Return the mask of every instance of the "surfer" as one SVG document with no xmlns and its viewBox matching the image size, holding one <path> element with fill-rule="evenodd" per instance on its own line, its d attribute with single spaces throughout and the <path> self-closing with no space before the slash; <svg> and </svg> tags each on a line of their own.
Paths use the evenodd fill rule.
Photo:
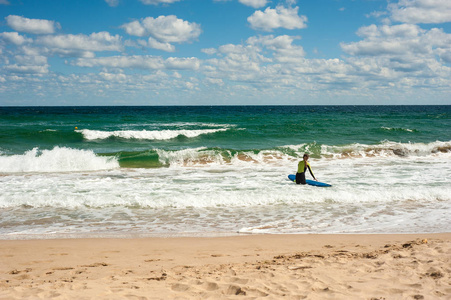
<svg viewBox="0 0 451 300">
<path fill-rule="evenodd" d="M 308 162 L 309 156 L 306 152 L 303 156 L 303 160 L 299 162 L 298 166 L 298 170 L 296 174 L 296 184 L 306 184 L 305 171 L 306 173 L 307 167 L 309 171 L 309 172 L 316 182 L 317 180 L 312 171 L 309 163 Z"/>
</svg>

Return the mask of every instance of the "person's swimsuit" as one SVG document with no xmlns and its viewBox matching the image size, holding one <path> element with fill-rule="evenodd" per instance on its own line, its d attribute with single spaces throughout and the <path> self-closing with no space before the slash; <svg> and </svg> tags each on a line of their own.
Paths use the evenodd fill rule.
<svg viewBox="0 0 451 300">
<path fill-rule="evenodd" d="M 315 176 L 314 176 L 309 163 L 305 163 L 303 159 L 302 161 L 299 162 L 298 166 L 298 170 L 296 174 L 296 184 L 306 184 L 305 173 L 308 167 L 308 169 L 313 178 L 315 178 Z"/>
</svg>

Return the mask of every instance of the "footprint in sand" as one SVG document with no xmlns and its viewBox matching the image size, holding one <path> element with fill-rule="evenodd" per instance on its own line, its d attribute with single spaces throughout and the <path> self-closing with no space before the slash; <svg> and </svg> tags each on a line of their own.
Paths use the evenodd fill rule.
<svg viewBox="0 0 451 300">
<path fill-rule="evenodd" d="M 250 296 L 263 297 L 267 297 L 269 294 L 257 289 L 246 289 L 246 295 Z"/>
<path fill-rule="evenodd" d="M 203 288 L 208 291 L 214 291 L 219 289 L 219 287 L 217 283 L 213 282 L 206 282 L 203 284 Z"/>
<path fill-rule="evenodd" d="M 172 288 L 173 291 L 182 292 L 186 291 L 191 288 L 187 285 L 178 283 L 177 284 L 173 284 L 171 288 Z"/>
<path fill-rule="evenodd" d="M 246 295 L 246 292 L 241 289 L 241 287 L 234 285 L 230 285 L 225 293 L 228 295 Z"/>
<path fill-rule="evenodd" d="M 248 279 L 244 279 L 236 277 L 231 277 L 227 279 L 228 282 L 242 284 L 247 284 L 249 280 Z"/>
<path fill-rule="evenodd" d="M 32 277 L 28 276 L 30 275 L 24 274 L 19 276 L 15 279 L 22 280 L 29 279 Z"/>
</svg>

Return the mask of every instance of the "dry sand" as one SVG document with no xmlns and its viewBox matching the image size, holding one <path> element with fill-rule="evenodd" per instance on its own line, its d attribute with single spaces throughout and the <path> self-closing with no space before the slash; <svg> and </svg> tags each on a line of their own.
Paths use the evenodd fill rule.
<svg viewBox="0 0 451 300">
<path fill-rule="evenodd" d="M 0 299 L 239 299 L 451 299 L 451 233 L 438 234 L 388 235 L 261 235 L 209 238 L 92 239 L 41 240 L 0 241 Z"/>
</svg>

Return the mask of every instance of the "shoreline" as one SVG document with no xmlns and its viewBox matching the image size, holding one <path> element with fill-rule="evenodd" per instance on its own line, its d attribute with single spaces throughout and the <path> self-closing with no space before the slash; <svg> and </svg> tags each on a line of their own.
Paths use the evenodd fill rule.
<svg viewBox="0 0 451 300">
<path fill-rule="evenodd" d="M 32 298 L 79 299 L 119 299 L 139 297 L 143 299 L 198 299 L 202 298 L 227 299 L 239 296 L 244 299 L 266 298 L 273 299 L 283 297 L 290 299 L 308 298 L 313 299 L 416 299 L 446 298 L 450 293 L 451 233 L 416 233 L 412 234 L 317 234 L 243 235 L 219 237 L 172 237 L 53 239 L 0 240 L 0 298 L 17 299 Z"/>
<path fill-rule="evenodd" d="M 31 234 L 17 235 L 6 235 L 0 236 L 0 244 L 4 241 L 53 241 L 76 240 L 134 240 L 157 239 L 206 239 L 229 238 L 238 237 L 261 236 L 356 236 L 399 236 L 422 235 L 442 235 L 451 234 L 451 232 L 395 232 L 375 232 L 365 233 L 359 232 L 353 233 L 349 232 L 337 233 L 332 233 L 328 232 L 320 233 L 303 232 L 297 233 L 258 233 L 236 232 L 204 232 L 180 234 L 181 233 L 167 234 L 147 234 L 109 233 L 93 233 L 69 234 L 65 233 L 60 234 L 36 235 Z"/>
</svg>

